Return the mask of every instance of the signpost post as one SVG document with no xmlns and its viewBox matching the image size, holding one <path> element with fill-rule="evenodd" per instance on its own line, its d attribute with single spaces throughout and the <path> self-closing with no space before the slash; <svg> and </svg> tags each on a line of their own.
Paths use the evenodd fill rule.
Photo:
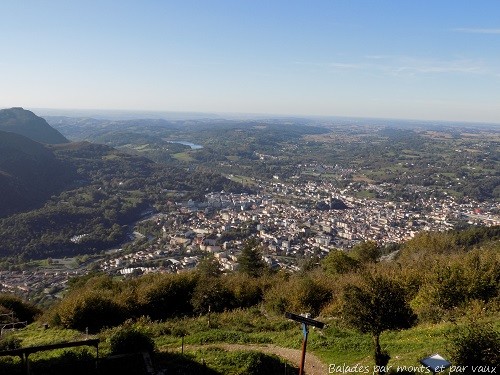
<svg viewBox="0 0 500 375">
<path fill-rule="evenodd" d="M 304 375 L 304 370 L 306 350 L 308 335 L 309 330 L 308 327 L 310 325 L 321 329 L 324 327 L 324 323 L 312 319 L 307 316 L 294 314 L 286 311 L 285 316 L 286 318 L 291 319 L 298 322 L 302 324 L 303 338 L 302 350 L 300 366 L 299 375 Z"/>
</svg>

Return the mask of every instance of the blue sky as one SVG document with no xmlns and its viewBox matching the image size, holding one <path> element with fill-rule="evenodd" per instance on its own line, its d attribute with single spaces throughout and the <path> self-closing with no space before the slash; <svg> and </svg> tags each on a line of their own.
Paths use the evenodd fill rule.
<svg viewBox="0 0 500 375">
<path fill-rule="evenodd" d="M 28 108 L 76 108 L 247 113 L 297 115 L 325 115 L 495 122 L 500 124 L 500 1 L 422 0 L 363 0 L 293 1 L 270 0 L 130 1 L 13 0 L 0 2 L 0 107 L 21 106 Z"/>
</svg>

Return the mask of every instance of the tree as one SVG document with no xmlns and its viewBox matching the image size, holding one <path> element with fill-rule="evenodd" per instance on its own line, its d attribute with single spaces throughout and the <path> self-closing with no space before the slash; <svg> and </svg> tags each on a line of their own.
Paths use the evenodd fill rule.
<svg viewBox="0 0 500 375">
<path fill-rule="evenodd" d="M 127 325 L 126 325 L 115 328 L 112 332 L 109 338 L 110 350 L 111 354 L 124 354 L 140 352 L 147 352 L 152 353 L 155 349 L 155 344 L 151 337 L 146 333 L 137 328 Z"/>
<path fill-rule="evenodd" d="M 403 287 L 394 281 L 386 277 L 377 275 L 374 276 L 366 274 L 361 285 L 348 284 L 344 289 L 342 314 L 343 318 L 349 325 L 363 333 L 371 333 L 374 344 L 374 355 L 375 365 L 378 366 L 379 374 L 383 374 L 390 357 L 388 353 L 381 350 L 380 341 L 380 337 L 381 333 L 387 330 L 394 330 L 410 328 L 416 322 L 416 316 L 408 305 Z"/>
<path fill-rule="evenodd" d="M 196 269 L 198 273 L 201 277 L 219 277 L 222 273 L 220 269 L 220 264 L 218 260 L 214 256 L 210 254 L 202 258 L 198 264 Z"/>
<path fill-rule="evenodd" d="M 362 263 L 375 263 L 381 255 L 381 249 L 375 241 L 365 241 L 353 247 L 352 252 L 355 258 Z"/>
<path fill-rule="evenodd" d="M 262 259 L 261 253 L 257 239 L 251 239 L 246 242 L 242 250 L 241 254 L 238 258 L 239 267 L 239 271 L 248 275 L 252 277 L 258 277 L 262 275 L 266 267 L 265 263 Z"/>
<path fill-rule="evenodd" d="M 343 274 L 354 271 L 360 267 L 359 261 L 353 258 L 341 250 L 332 250 L 322 261 L 321 263 L 323 270 L 329 274 L 336 275 Z"/>
</svg>

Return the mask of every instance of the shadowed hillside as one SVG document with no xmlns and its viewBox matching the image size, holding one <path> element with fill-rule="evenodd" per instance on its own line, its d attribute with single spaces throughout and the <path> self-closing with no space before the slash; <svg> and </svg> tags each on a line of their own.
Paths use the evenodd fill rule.
<svg viewBox="0 0 500 375">
<path fill-rule="evenodd" d="M 57 159 L 53 152 L 41 144 L 18 134 L 0 131 L 0 217 L 15 212 L 37 205 L 48 198 L 71 181 L 74 175 L 72 168 L 65 163 Z"/>
<path fill-rule="evenodd" d="M 15 107 L 13 108 L 0 110 L 0 130 L 16 133 L 27 137 L 35 141 L 48 144 L 54 144 L 67 143 L 69 142 L 63 135 L 53 128 L 42 118 L 37 116 L 32 112 L 19 107 Z"/>
</svg>

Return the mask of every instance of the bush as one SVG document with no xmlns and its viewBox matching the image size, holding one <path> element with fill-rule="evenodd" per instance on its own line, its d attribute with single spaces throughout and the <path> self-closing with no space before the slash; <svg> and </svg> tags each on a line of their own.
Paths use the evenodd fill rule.
<svg viewBox="0 0 500 375">
<path fill-rule="evenodd" d="M 148 352 L 152 353 L 155 349 L 155 344 L 149 335 L 135 328 L 127 326 L 116 328 L 109 338 L 110 348 L 111 354 L 124 354 L 140 352 Z"/>
<path fill-rule="evenodd" d="M 305 277 L 292 277 L 286 282 L 276 284 L 266 292 L 264 297 L 266 308 L 278 314 L 282 314 L 287 310 L 300 313 L 309 312 L 314 316 L 318 315 L 321 310 L 331 299 L 331 293 L 328 288 L 323 285 L 320 281 L 315 280 L 307 276 Z"/>
<path fill-rule="evenodd" d="M 375 241 L 365 241 L 353 247 L 351 251 L 355 259 L 364 264 L 367 263 L 375 263 L 380 258 L 381 254 L 381 250 Z"/>
<path fill-rule="evenodd" d="M 234 299 L 235 307 L 248 307 L 256 305 L 262 301 L 262 290 L 260 285 L 261 279 L 252 278 L 246 275 L 242 274 L 235 273 L 235 274 L 228 275 L 225 279 L 227 286 L 231 291 L 234 295 Z"/>
<path fill-rule="evenodd" d="M 17 349 L 21 347 L 21 340 L 18 338 L 11 335 L 5 335 L 7 336 L 2 336 L 0 339 L 0 351 L 11 350 Z"/>
<path fill-rule="evenodd" d="M 196 278 L 193 274 L 188 273 L 184 274 L 160 274 L 141 278 L 141 282 L 137 289 L 137 294 L 139 297 L 139 302 L 141 309 L 141 315 L 148 315 L 154 320 L 162 319 L 180 316 L 192 313 L 192 306 L 190 302 L 196 285 Z"/>
<path fill-rule="evenodd" d="M 492 326 L 488 324 L 471 323 L 459 330 L 456 334 L 451 337 L 452 343 L 451 351 L 453 364 L 460 366 L 480 366 L 480 365 L 500 367 L 500 332 L 494 330 Z"/>
<path fill-rule="evenodd" d="M 345 252 L 341 250 L 332 250 L 321 262 L 323 270 L 328 274 L 333 275 L 339 275 L 355 271 L 360 268 L 360 261 L 350 256 Z"/>
<path fill-rule="evenodd" d="M 0 294 L 0 306 L 2 311 L 14 312 L 16 318 L 20 321 L 27 321 L 28 323 L 32 323 L 40 312 L 40 310 L 29 302 L 24 301 L 20 298 L 14 295 L 8 294 Z"/>
<path fill-rule="evenodd" d="M 209 308 L 213 312 L 220 312 L 233 307 L 235 298 L 231 292 L 219 278 L 211 277 L 201 277 L 193 293 L 193 297 L 191 299 L 191 303 L 195 312 L 200 314 L 209 312 Z"/>
<path fill-rule="evenodd" d="M 421 321 L 437 322 L 455 314 L 475 301 L 480 301 L 493 304 L 499 294 L 500 266 L 500 258 L 496 252 L 481 249 L 472 251 L 466 254 L 446 258 L 442 257 L 436 258 L 436 262 L 427 262 L 431 265 L 429 274 L 422 278 L 422 283 L 411 303 Z"/>
<path fill-rule="evenodd" d="M 88 292 L 83 294 L 74 294 L 65 298 L 57 308 L 57 314 L 62 325 L 69 328 L 77 329 L 82 331 L 88 328 L 90 332 L 96 332 L 105 327 L 112 327 L 121 324 L 124 320 L 124 313 L 123 308 L 112 300 L 112 299 L 97 292 Z"/>
</svg>

